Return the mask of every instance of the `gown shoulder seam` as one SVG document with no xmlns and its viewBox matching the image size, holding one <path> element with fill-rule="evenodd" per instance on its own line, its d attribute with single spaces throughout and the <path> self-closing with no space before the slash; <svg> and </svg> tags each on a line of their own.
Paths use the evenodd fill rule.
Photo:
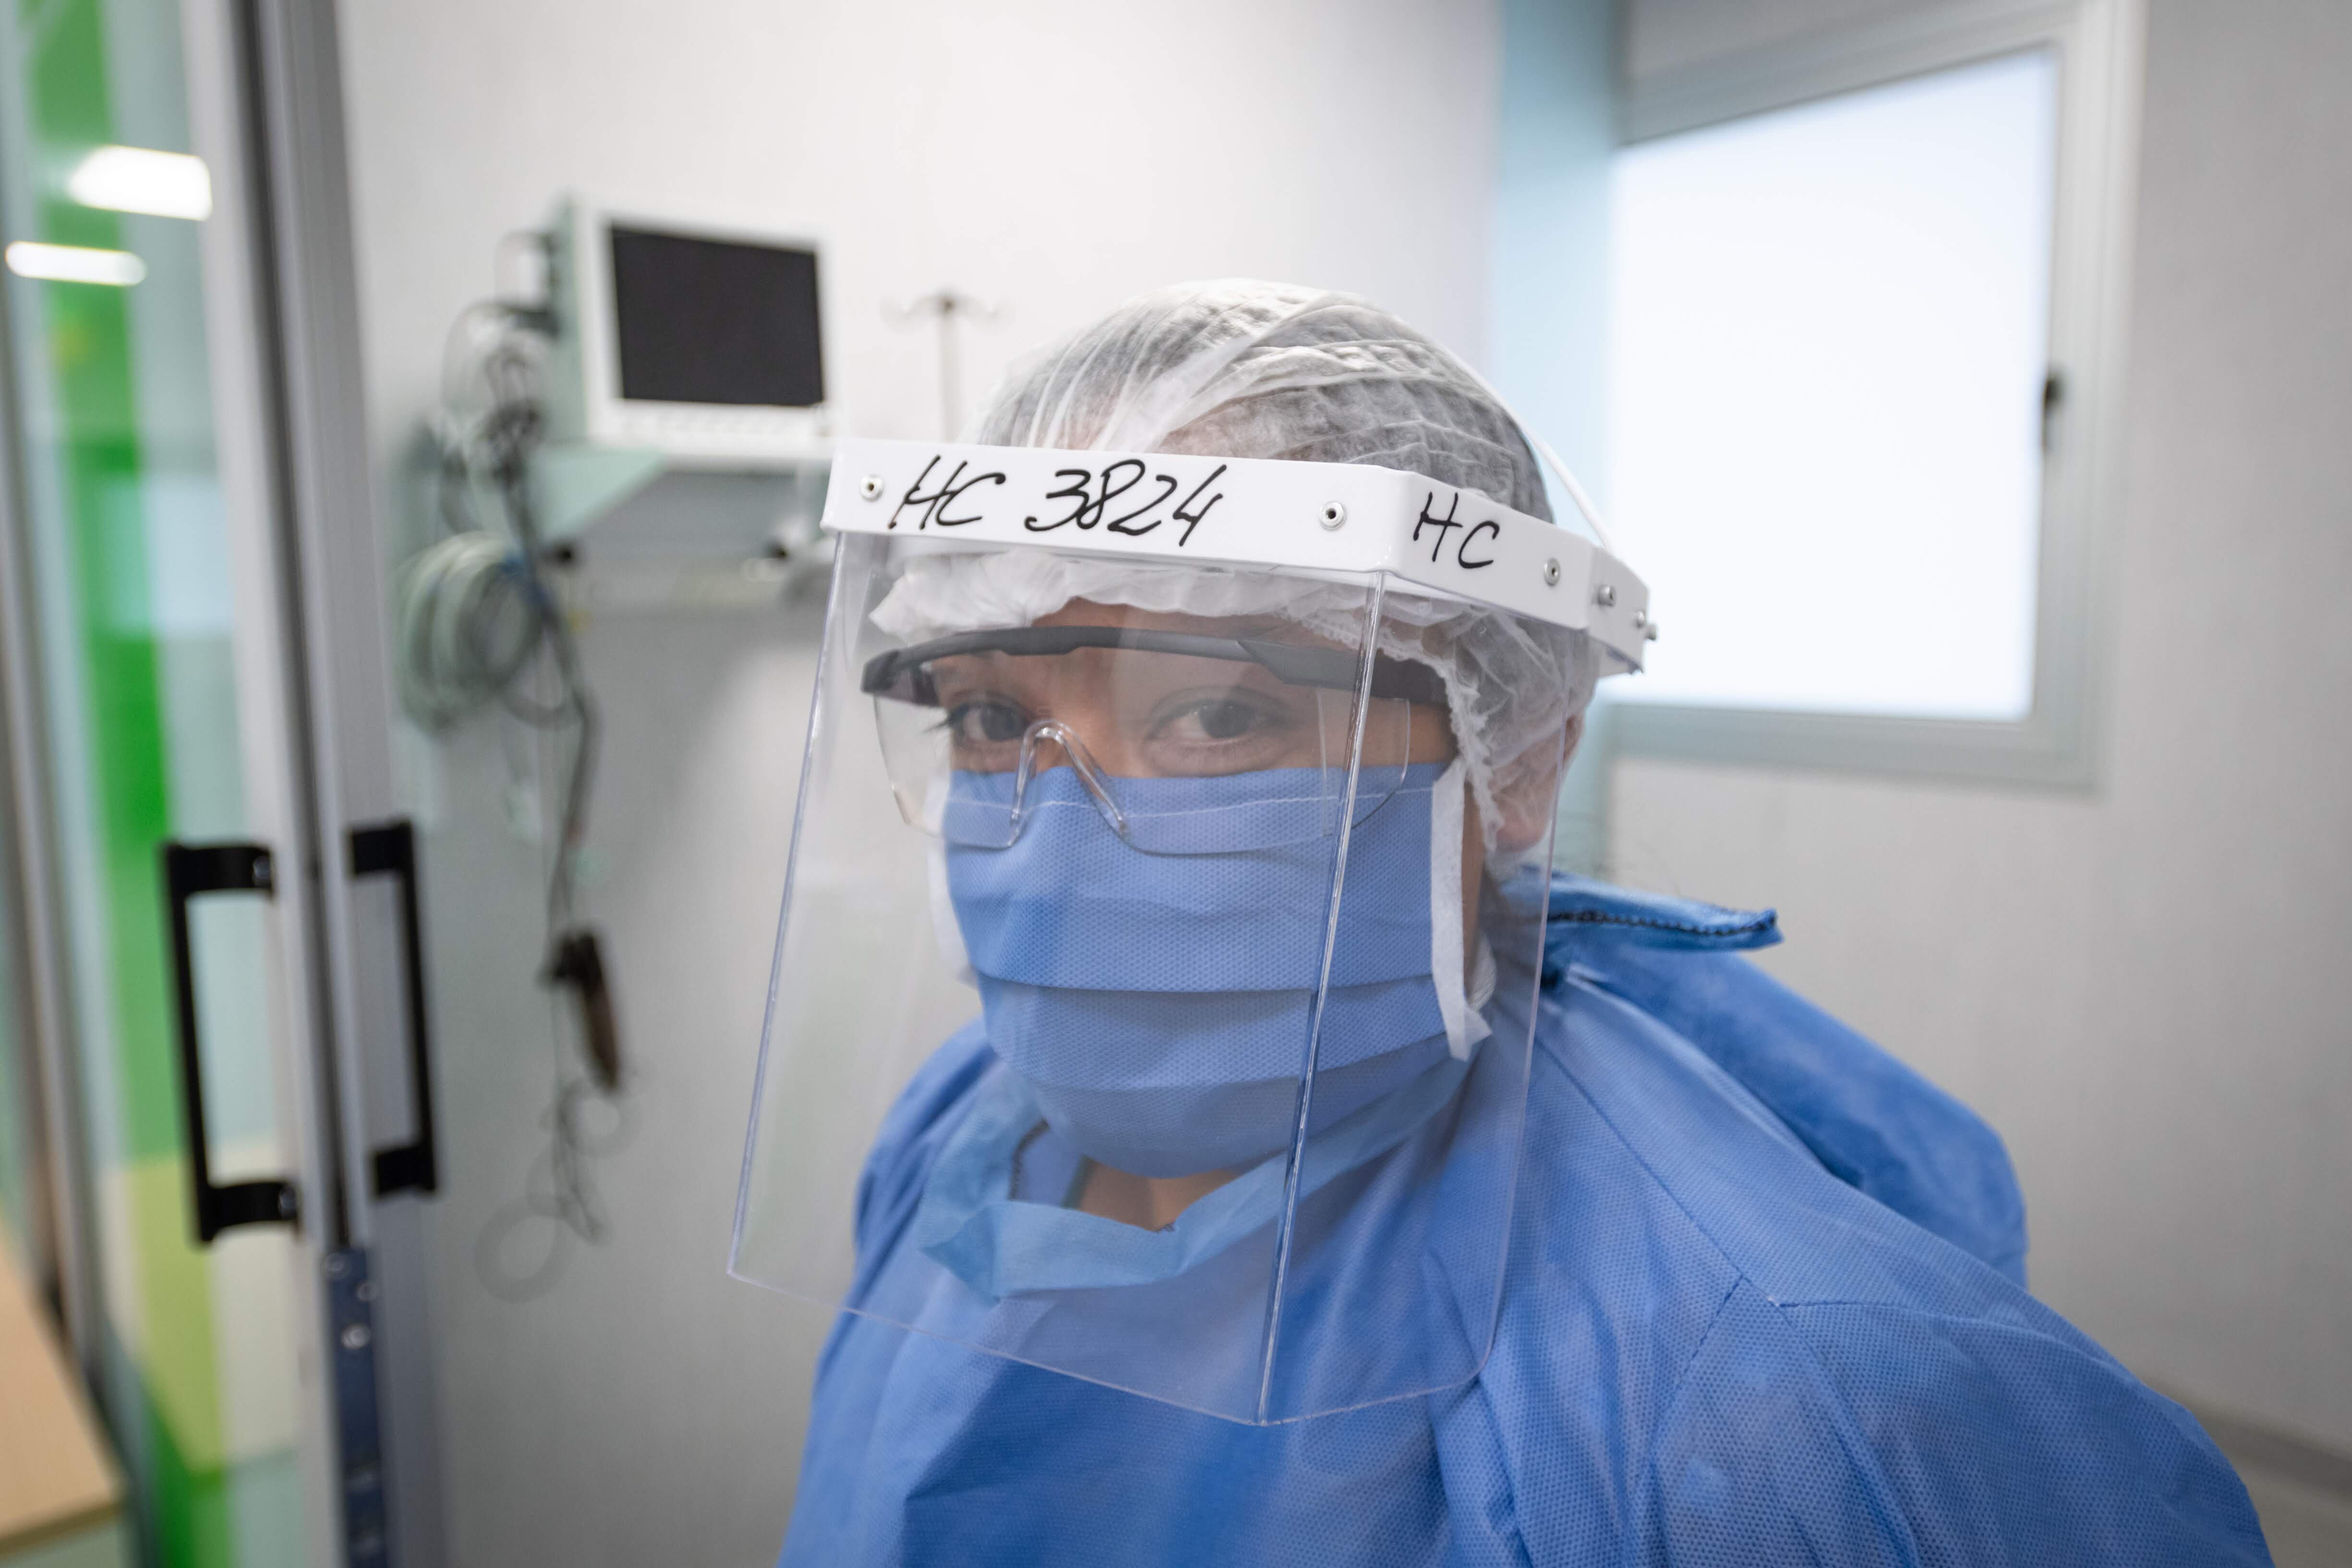
<svg viewBox="0 0 2352 1568">
<path fill-rule="evenodd" d="M 1692 1373 L 1707 1349 L 1746 1277 L 1736 1277 L 1724 1290 L 1709 1317 L 1706 1330 L 1697 1337 L 1677 1372 L 1672 1392 L 1662 1405 L 1652 1427 L 1648 1450 L 1644 1459 L 1642 1487 L 1647 1489 L 1655 1480 L 1659 1447 L 1664 1433 L 1670 1428 Z"/>
<path fill-rule="evenodd" d="M 1865 1298 L 1825 1297 L 1778 1300 L 1766 1297 L 1772 1306 L 1785 1316 L 1791 1313 L 1825 1309 L 1853 1309 L 1859 1311 L 1930 1322 L 1977 1327 L 2009 1337 L 2038 1342 L 2108 1373 L 2138 1382 L 2128 1371 L 2095 1344 L 2087 1349 L 2042 1327 L 1999 1319 L 1979 1312 L 1955 1311 L 1916 1303 Z"/>
<path fill-rule="evenodd" d="M 1661 1175 L 1649 1158 L 1620 1127 L 1607 1108 L 1595 1097 L 1539 1029 L 1537 1039 L 1539 1054 L 1549 1058 L 1563 1079 L 1571 1086 L 1616 1142 L 1637 1164 L 1651 1185 L 1667 1199 L 1706 1243 L 1709 1249 L 1738 1281 L 1749 1281 L 1748 1272 L 1671 1184 Z M 1630 1006 L 1612 994 L 1610 999 Z"/>
</svg>

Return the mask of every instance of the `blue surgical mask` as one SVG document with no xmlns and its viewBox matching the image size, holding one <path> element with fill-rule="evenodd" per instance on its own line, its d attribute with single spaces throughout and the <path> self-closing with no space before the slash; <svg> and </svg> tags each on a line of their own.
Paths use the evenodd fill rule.
<svg viewBox="0 0 2352 1568">
<path fill-rule="evenodd" d="M 1047 1123 L 1087 1158 L 1135 1175 L 1165 1176 L 1249 1167 L 1291 1144 L 1324 955 L 1336 838 L 1328 835 L 1228 853 L 1150 854 L 1130 847 L 1096 806 L 1071 768 L 1055 768 L 1029 781 L 1020 837 L 1008 847 L 945 847 L 945 879 L 994 1051 L 1028 1087 Z M 1493 983 L 1483 948 L 1465 988 L 1461 962 L 1462 768 L 1433 763 L 1410 767 L 1400 787 L 1352 828 L 1309 1110 L 1310 1136 L 1468 1050 L 1487 1030 L 1477 1012 Z M 1324 788 L 1322 773 L 1276 771 L 1208 778 L 1120 780 L 1121 804 L 1135 812 L 1229 814 L 1236 844 L 1282 837 L 1248 832 L 1251 817 L 1295 812 L 1302 793 Z M 1002 788 L 992 775 L 958 775 L 956 790 Z"/>
</svg>

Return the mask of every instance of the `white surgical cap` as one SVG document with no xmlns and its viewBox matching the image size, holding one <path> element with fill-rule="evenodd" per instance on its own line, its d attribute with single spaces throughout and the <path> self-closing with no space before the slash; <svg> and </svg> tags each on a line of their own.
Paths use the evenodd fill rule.
<svg viewBox="0 0 2352 1568">
<path fill-rule="evenodd" d="M 1512 416 L 1457 359 L 1395 318 L 1356 297 L 1255 280 L 1231 279 L 1174 286 L 1142 297 L 1013 368 L 980 418 L 976 440 L 993 445 L 1360 463 L 1399 469 L 1480 492 L 1518 511 L 1551 518 L 1536 460 Z M 1598 667 L 1583 634 L 1457 601 L 1392 592 L 1384 599 L 1381 650 L 1434 668 L 1445 683 L 1453 724 L 1491 849 L 1502 816 L 1496 802 L 1523 774 L 1542 777 L 1555 765 L 1565 726 L 1590 700 Z M 1212 616 L 1275 613 L 1347 642 L 1358 637 L 1362 595 L 1336 584 L 1263 574 L 1174 569 L 1030 551 L 915 556 L 872 617 L 882 631 L 911 641 L 989 626 L 1029 624 L 1076 599 Z"/>
</svg>

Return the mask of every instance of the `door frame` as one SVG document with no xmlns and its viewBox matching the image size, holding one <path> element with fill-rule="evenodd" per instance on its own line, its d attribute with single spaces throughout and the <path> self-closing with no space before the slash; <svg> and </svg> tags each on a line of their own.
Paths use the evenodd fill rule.
<svg viewBox="0 0 2352 1568">
<path fill-rule="evenodd" d="M 238 407 L 258 415 L 242 455 L 258 514 L 272 518 L 278 670 L 286 689 L 293 826 L 299 836 L 313 1099 L 320 1137 L 307 1163 L 322 1188 L 320 1267 L 359 1270 L 363 1301 L 339 1291 L 313 1321 L 361 1311 L 373 1333 L 360 1369 L 347 1340 L 326 1348 L 348 1381 L 335 1473 L 313 1477 L 323 1496 L 342 1496 L 342 1532 L 363 1536 L 361 1513 L 388 1514 L 392 1563 L 430 1568 L 443 1561 L 435 1375 L 428 1325 L 426 1240 L 416 1195 L 379 1195 L 373 1152 L 409 1124 L 413 1106 L 379 1104 L 371 1086 L 401 1078 L 370 1068 L 407 1059 L 402 1018 L 361 987 L 362 955 L 398 952 L 402 935 L 388 911 L 356 899 L 352 831 L 401 815 L 392 751 L 395 709 L 368 423 L 337 16 L 331 0 L 181 0 L 195 133 L 216 174 L 233 168 L 235 187 L 217 243 L 241 258 L 207 270 L 223 283 L 213 339 L 237 343 Z"/>
</svg>

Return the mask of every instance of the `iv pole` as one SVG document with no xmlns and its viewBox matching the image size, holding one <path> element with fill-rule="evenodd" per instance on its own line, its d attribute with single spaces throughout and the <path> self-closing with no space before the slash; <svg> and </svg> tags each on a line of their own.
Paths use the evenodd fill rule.
<svg viewBox="0 0 2352 1568">
<path fill-rule="evenodd" d="M 941 416 L 941 439 L 953 441 L 961 431 L 960 355 L 958 351 L 957 321 L 972 320 L 982 325 L 993 325 L 1004 316 L 1004 308 L 987 304 L 944 286 L 904 307 L 885 304 L 886 316 L 896 325 L 909 325 L 929 315 L 937 321 Z"/>
</svg>

